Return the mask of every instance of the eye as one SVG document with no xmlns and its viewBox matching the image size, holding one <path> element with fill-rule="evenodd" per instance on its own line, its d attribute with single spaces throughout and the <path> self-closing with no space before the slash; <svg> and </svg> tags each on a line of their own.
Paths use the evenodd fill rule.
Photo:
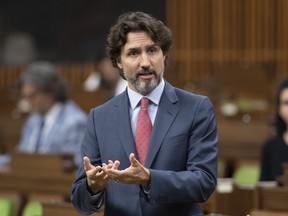
<svg viewBox="0 0 288 216">
<path fill-rule="evenodd" d="M 135 50 L 133 50 L 129 52 L 128 55 L 129 56 L 133 57 L 137 56 L 138 52 Z"/>
<path fill-rule="evenodd" d="M 151 47 L 150 49 L 149 47 L 149 51 L 148 49 L 149 53 L 153 53 L 152 54 L 157 52 L 157 48 L 155 47 Z"/>
</svg>

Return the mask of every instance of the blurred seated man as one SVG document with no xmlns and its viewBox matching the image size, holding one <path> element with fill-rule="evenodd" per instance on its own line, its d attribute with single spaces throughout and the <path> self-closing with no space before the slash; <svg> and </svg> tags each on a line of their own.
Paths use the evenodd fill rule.
<svg viewBox="0 0 288 216">
<path fill-rule="evenodd" d="M 22 136 L 19 144 L 17 147 L 17 152 L 32 153 L 38 152 L 42 154 L 49 153 L 73 154 L 77 166 L 80 162 L 82 160 L 80 154 L 80 147 L 86 127 L 87 116 L 74 102 L 69 99 L 67 86 L 63 79 L 57 73 L 55 66 L 47 62 L 35 62 L 30 65 L 24 73 L 19 77 L 18 86 L 23 99 L 27 101 L 30 107 L 30 114 L 23 128 Z"/>
</svg>

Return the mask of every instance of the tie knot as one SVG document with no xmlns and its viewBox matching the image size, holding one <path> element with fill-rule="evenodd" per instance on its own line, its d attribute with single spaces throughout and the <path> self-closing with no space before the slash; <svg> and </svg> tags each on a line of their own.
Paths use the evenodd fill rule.
<svg viewBox="0 0 288 216">
<path fill-rule="evenodd" d="M 144 97 L 143 96 L 141 100 L 141 104 L 140 108 L 148 108 L 149 100 L 148 98 Z"/>
</svg>

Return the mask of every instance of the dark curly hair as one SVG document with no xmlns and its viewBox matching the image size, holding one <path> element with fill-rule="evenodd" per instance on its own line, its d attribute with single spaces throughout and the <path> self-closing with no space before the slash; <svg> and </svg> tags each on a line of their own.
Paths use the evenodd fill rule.
<svg viewBox="0 0 288 216">
<path fill-rule="evenodd" d="M 159 45 L 162 50 L 163 54 L 166 56 L 164 64 L 167 65 L 168 61 L 168 55 L 169 51 L 172 46 L 172 34 L 169 28 L 164 25 L 163 22 L 157 19 L 153 16 L 149 14 L 142 12 L 128 12 L 119 16 L 116 22 L 110 29 L 107 39 L 106 53 L 111 60 L 113 66 L 119 69 L 120 74 L 124 79 L 123 72 L 118 67 L 117 63 L 121 54 L 121 49 L 125 44 L 127 40 L 127 34 L 131 32 L 146 32 L 150 36 L 153 41 Z"/>
</svg>

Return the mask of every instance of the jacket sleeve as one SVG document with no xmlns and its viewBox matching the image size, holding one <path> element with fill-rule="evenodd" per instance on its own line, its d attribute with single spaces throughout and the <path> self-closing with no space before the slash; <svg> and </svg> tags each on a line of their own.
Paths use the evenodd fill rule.
<svg viewBox="0 0 288 216">
<path fill-rule="evenodd" d="M 86 215 L 92 214 L 93 213 L 99 211 L 103 201 L 103 192 L 99 194 L 93 196 L 89 193 L 87 183 L 83 162 L 79 167 L 75 181 L 73 182 L 71 194 L 71 199 L 72 203 L 79 213 Z M 95 131 L 95 127 L 93 115 L 93 111 L 91 111 L 88 117 L 88 121 L 86 133 L 85 133 L 81 148 L 82 158 L 87 155 L 94 166 L 102 164 L 101 163 L 99 148 L 97 152 L 98 147 L 96 134 Z"/>
</svg>

